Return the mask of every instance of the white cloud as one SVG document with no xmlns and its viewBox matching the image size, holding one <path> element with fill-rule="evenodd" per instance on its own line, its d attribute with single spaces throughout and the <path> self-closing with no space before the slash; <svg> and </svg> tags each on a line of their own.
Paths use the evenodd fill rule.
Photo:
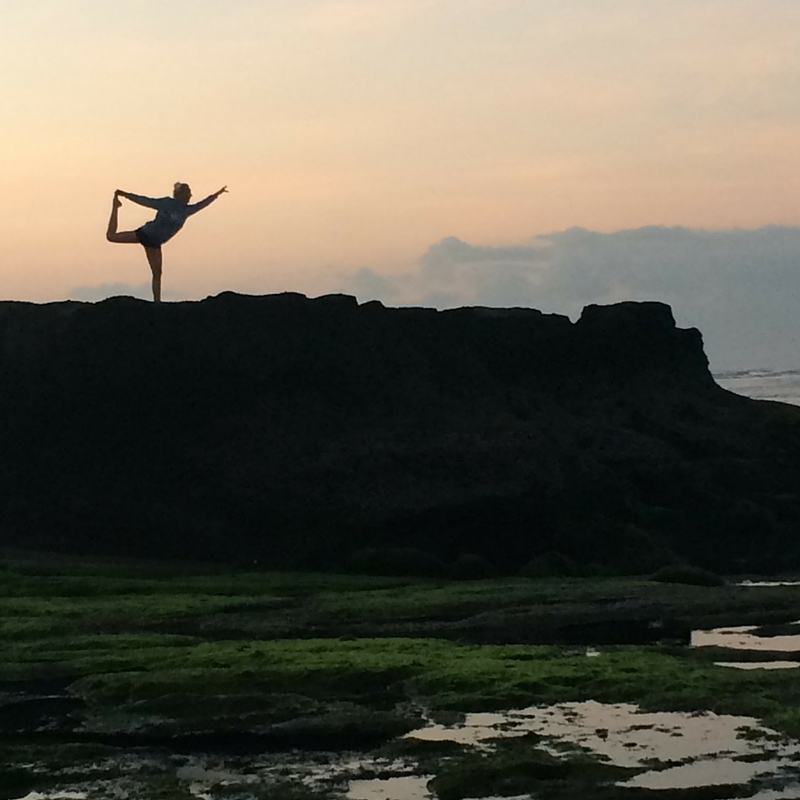
<svg viewBox="0 0 800 800">
<path fill-rule="evenodd" d="M 701 329 L 712 369 L 722 370 L 760 366 L 788 368 L 800 366 L 800 227 L 773 227 L 714 231 L 654 226 L 605 234 L 577 228 L 534 238 L 527 244 L 504 246 L 475 246 L 451 237 L 432 246 L 407 273 L 386 276 L 365 268 L 346 279 L 342 288 L 355 294 L 362 301 L 376 298 L 388 304 L 427 305 L 442 308 L 464 305 L 519 306 L 578 316 L 585 304 L 637 300 L 659 300 L 671 304 L 679 325 Z"/>
</svg>

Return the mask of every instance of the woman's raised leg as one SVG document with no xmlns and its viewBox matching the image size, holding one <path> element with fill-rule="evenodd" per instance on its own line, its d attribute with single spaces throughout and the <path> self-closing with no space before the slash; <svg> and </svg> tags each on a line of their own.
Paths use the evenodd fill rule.
<svg viewBox="0 0 800 800">
<path fill-rule="evenodd" d="M 161 288 L 162 266 L 162 252 L 161 248 L 144 247 L 148 262 L 152 272 L 152 289 L 154 302 L 158 303 L 161 302 Z"/>
<path fill-rule="evenodd" d="M 117 232 L 118 222 L 118 210 L 122 203 L 118 195 L 116 193 L 113 199 L 112 208 L 107 231 L 107 241 L 114 243 L 140 243 L 134 231 Z"/>
</svg>

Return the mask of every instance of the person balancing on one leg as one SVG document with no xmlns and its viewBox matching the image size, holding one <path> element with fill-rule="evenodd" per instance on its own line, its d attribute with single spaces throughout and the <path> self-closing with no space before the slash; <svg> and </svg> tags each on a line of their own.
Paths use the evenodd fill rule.
<svg viewBox="0 0 800 800">
<path fill-rule="evenodd" d="M 191 193 L 190 187 L 184 183 L 174 183 L 173 197 L 151 198 L 119 190 L 115 190 L 107 234 L 107 241 L 114 243 L 135 243 L 143 245 L 152 274 L 152 284 L 153 298 L 155 302 L 161 302 L 162 251 L 161 246 L 175 235 L 183 226 L 188 217 L 207 207 L 223 193 L 227 192 L 226 186 L 195 204 L 189 204 Z M 117 232 L 118 210 L 121 205 L 121 196 L 139 205 L 155 209 L 157 213 L 155 218 L 134 231 Z"/>
</svg>

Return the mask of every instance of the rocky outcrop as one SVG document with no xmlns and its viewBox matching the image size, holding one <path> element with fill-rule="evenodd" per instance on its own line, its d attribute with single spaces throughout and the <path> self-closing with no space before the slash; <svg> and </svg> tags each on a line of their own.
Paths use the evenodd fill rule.
<svg viewBox="0 0 800 800">
<path fill-rule="evenodd" d="M 560 552 L 579 565 L 648 570 L 676 556 L 721 570 L 800 567 L 800 430 L 794 408 L 742 399 L 717 387 L 709 373 L 699 331 L 677 329 L 669 307 L 657 302 L 587 307 L 578 322 L 528 309 L 392 309 L 340 295 L 309 299 L 297 293 L 257 297 L 226 293 L 203 301 L 157 305 L 121 296 L 100 303 L 0 304 L 0 545 L 72 552 L 237 560 L 296 566 L 340 567 L 361 546 L 415 547 L 448 562 L 464 552 L 485 556 L 501 571 L 513 571 L 540 553 Z"/>
</svg>

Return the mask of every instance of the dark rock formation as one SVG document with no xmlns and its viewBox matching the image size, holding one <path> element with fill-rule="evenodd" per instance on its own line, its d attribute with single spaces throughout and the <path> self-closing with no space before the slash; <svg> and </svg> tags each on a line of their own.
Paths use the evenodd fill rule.
<svg viewBox="0 0 800 800">
<path fill-rule="evenodd" d="M 100 303 L 0 304 L 0 545 L 85 553 L 258 561 L 265 565 L 337 567 L 360 547 L 415 548 L 450 563 L 462 552 L 483 556 L 501 571 L 515 571 L 540 554 L 558 551 L 585 569 L 653 570 L 676 556 L 720 571 L 800 568 L 800 409 L 742 399 L 719 388 L 710 377 L 699 331 L 677 329 L 668 306 L 650 302 L 587 307 L 578 322 L 528 309 L 390 309 L 338 295 L 311 300 L 295 294 L 254 297 L 227 293 L 201 302 L 155 305 L 123 296 Z"/>
</svg>

